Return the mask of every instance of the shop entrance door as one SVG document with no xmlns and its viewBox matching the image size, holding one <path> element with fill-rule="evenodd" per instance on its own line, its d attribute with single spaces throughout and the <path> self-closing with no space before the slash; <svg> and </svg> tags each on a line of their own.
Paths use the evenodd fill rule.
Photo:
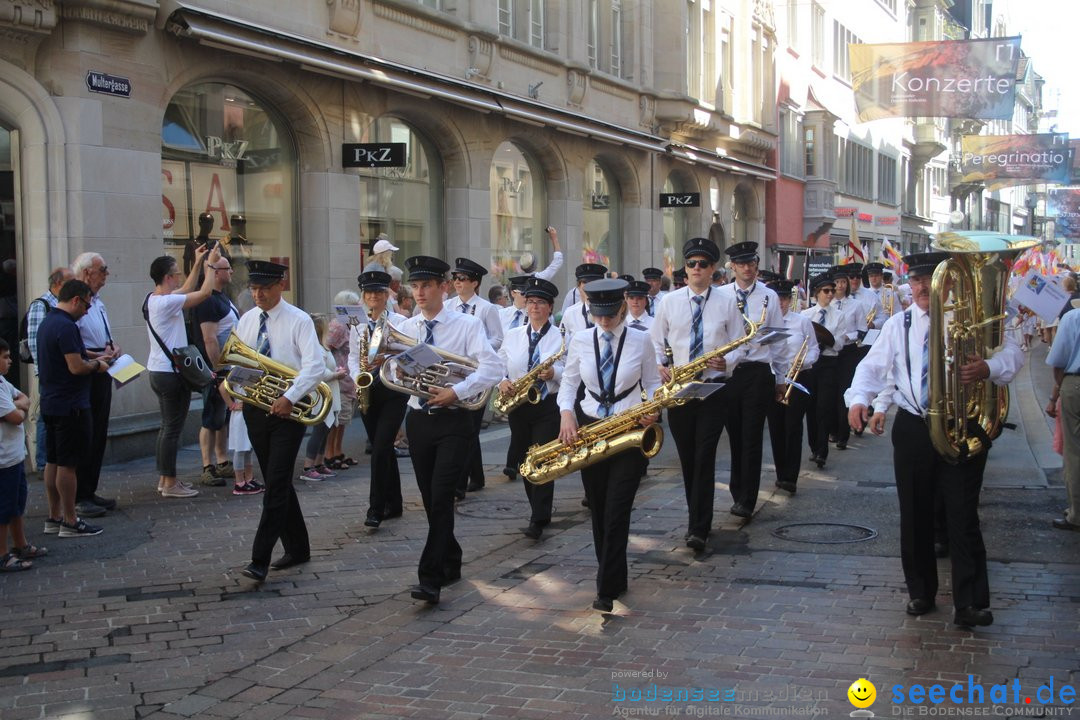
<svg viewBox="0 0 1080 720">
<path fill-rule="evenodd" d="M 19 323 L 21 318 L 19 298 L 19 281 L 17 255 L 17 241 L 18 237 L 17 218 L 15 155 L 13 151 L 17 141 L 17 133 L 0 124 L 0 335 L 9 345 L 14 361 L 5 378 L 15 386 L 27 392 L 29 369 L 18 361 Z M 25 376 L 20 378 L 20 372 Z"/>
</svg>

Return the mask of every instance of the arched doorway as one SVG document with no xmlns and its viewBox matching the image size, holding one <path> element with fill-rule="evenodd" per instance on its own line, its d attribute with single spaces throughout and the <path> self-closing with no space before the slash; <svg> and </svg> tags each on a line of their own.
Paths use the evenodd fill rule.
<svg viewBox="0 0 1080 720">
<path fill-rule="evenodd" d="M 505 281 L 509 276 L 544 267 L 547 261 L 547 248 L 544 217 L 546 207 L 545 182 L 538 163 L 514 142 L 504 141 L 496 150 L 490 167 L 489 186 L 492 238 L 492 269 L 499 281 Z"/>
</svg>

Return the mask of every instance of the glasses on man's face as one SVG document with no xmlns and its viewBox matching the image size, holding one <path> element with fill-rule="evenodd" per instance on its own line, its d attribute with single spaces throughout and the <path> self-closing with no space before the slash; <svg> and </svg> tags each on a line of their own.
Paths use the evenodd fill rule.
<svg viewBox="0 0 1080 720">
<path fill-rule="evenodd" d="M 710 267 L 713 263 L 711 261 L 703 259 L 693 259 L 685 261 L 685 263 L 688 268 L 706 268 Z"/>
<path fill-rule="evenodd" d="M 835 291 L 836 292 L 834 288 L 823 288 L 818 290 L 819 293 L 830 294 L 835 294 Z"/>
<path fill-rule="evenodd" d="M 220 271 L 224 271 L 229 272 L 233 270 L 234 269 L 230 266 L 219 267 L 215 266 L 210 266 L 214 269 Z"/>
<path fill-rule="evenodd" d="M 102 266 L 96 268 L 96 271 L 103 275 L 107 275 L 109 272 L 108 266 L 106 265 L 100 265 Z"/>
<path fill-rule="evenodd" d="M 472 281 L 473 279 L 471 276 L 463 274 L 452 274 L 452 281 Z"/>
</svg>

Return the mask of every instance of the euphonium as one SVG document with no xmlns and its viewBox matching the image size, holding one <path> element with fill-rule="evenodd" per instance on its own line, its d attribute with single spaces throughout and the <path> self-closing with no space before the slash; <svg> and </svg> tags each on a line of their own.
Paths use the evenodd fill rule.
<svg viewBox="0 0 1080 720">
<path fill-rule="evenodd" d="M 356 385 L 356 392 L 357 410 L 364 415 L 370 407 L 371 393 L 371 387 L 374 381 L 374 377 L 370 370 L 370 362 L 368 356 L 368 351 L 370 340 L 370 331 L 366 326 L 359 344 L 359 371 L 354 381 Z"/>
<path fill-rule="evenodd" d="M 787 381 L 787 385 L 780 403 L 786 406 L 790 403 L 790 397 L 794 387 L 794 383 L 803 366 L 808 349 L 808 345 L 809 337 L 805 338 L 790 367 L 785 377 Z"/>
<path fill-rule="evenodd" d="M 258 352 L 241 341 L 235 333 L 231 333 L 223 347 L 216 367 L 233 366 L 257 370 L 263 374 L 254 382 L 234 382 L 227 375 L 222 385 L 231 397 L 269 412 L 274 402 L 292 387 L 297 371 Z M 294 403 L 289 419 L 307 425 L 315 425 L 323 421 L 331 409 L 332 395 L 329 386 L 321 381 L 312 391 Z"/>
<path fill-rule="evenodd" d="M 957 231 L 938 234 L 932 243 L 932 249 L 949 253 L 950 257 L 938 265 L 932 277 L 930 295 L 928 394 L 929 403 L 927 419 L 931 441 L 936 451 L 949 462 L 959 463 L 988 449 L 986 441 L 998 437 L 1009 410 L 1008 390 L 985 379 L 965 386 L 960 382 L 960 369 L 973 354 L 986 359 L 1005 343 L 1005 301 L 1012 262 L 1021 252 L 1039 243 L 1035 238 L 1005 235 L 991 232 Z"/>
<path fill-rule="evenodd" d="M 562 356 L 565 352 L 566 346 L 565 336 L 567 331 L 561 327 L 562 343 L 560 348 L 556 353 L 542 361 L 520 378 L 512 382 L 509 392 L 497 395 L 494 401 L 494 408 L 498 413 L 508 414 L 526 402 L 533 404 L 539 403 L 541 398 L 541 392 L 538 386 L 539 376 L 554 365 Z"/>
</svg>

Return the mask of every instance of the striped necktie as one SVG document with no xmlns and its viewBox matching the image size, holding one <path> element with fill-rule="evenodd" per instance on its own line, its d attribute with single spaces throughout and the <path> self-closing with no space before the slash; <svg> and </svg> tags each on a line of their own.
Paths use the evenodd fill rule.
<svg viewBox="0 0 1080 720">
<path fill-rule="evenodd" d="M 468 312 L 469 305 L 465 302 L 461 303 L 459 308 L 460 312 L 464 314 Z"/>
<path fill-rule="evenodd" d="M 435 345 L 434 340 L 433 331 L 435 326 L 438 322 L 438 320 L 425 320 L 424 322 L 426 326 L 426 334 L 425 343 L 431 345 Z"/>
<path fill-rule="evenodd" d="M 612 345 L 613 333 L 604 331 L 601 335 L 604 341 L 604 346 L 601 352 L 600 365 L 600 382 L 602 391 L 615 390 L 611 386 L 613 378 L 614 366 L 613 350 Z M 612 412 L 612 406 L 607 404 L 601 403 L 598 407 L 599 417 L 604 418 L 609 417 Z"/>
<path fill-rule="evenodd" d="M 516 328 L 521 321 L 523 313 L 519 308 L 515 312 L 513 319 L 510 325 L 511 328 Z"/>
<path fill-rule="evenodd" d="M 650 317 L 655 317 L 655 298 L 650 295 L 649 300 L 647 307 L 647 312 Z"/>
<path fill-rule="evenodd" d="M 540 364 L 540 350 L 539 345 L 542 335 L 538 332 L 534 330 L 531 334 L 531 351 L 528 366 L 529 371 L 533 370 L 536 366 Z M 540 390 L 540 397 L 543 401 L 548 395 L 547 381 L 538 380 L 537 384 Z"/>
<path fill-rule="evenodd" d="M 818 323 L 824 325 L 827 312 L 825 308 L 821 308 Z"/>
<path fill-rule="evenodd" d="M 702 325 L 703 307 L 703 297 L 697 295 L 691 298 L 695 304 L 693 311 L 691 328 L 690 351 L 689 359 L 693 360 L 699 357 L 703 351 L 703 329 Z"/>
<path fill-rule="evenodd" d="M 645 325 L 638 319 L 634 319 L 630 324 L 630 327 L 639 330 L 645 331 L 646 329 Z"/>
<path fill-rule="evenodd" d="M 267 311 L 263 311 L 260 315 L 259 329 L 257 343 L 258 347 L 257 352 L 267 357 L 271 357 L 271 348 L 268 330 L 268 322 L 269 316 Z"/>
<path fill-rule="evenodd" d="M 929 408 L 928 385 L 929 355 L 929 327 L 923 338 L 922 358 L 921 381 L 920 387 L 921 391 L 920 401 L 922 409 L 926 412 Z"/>
</svg>

